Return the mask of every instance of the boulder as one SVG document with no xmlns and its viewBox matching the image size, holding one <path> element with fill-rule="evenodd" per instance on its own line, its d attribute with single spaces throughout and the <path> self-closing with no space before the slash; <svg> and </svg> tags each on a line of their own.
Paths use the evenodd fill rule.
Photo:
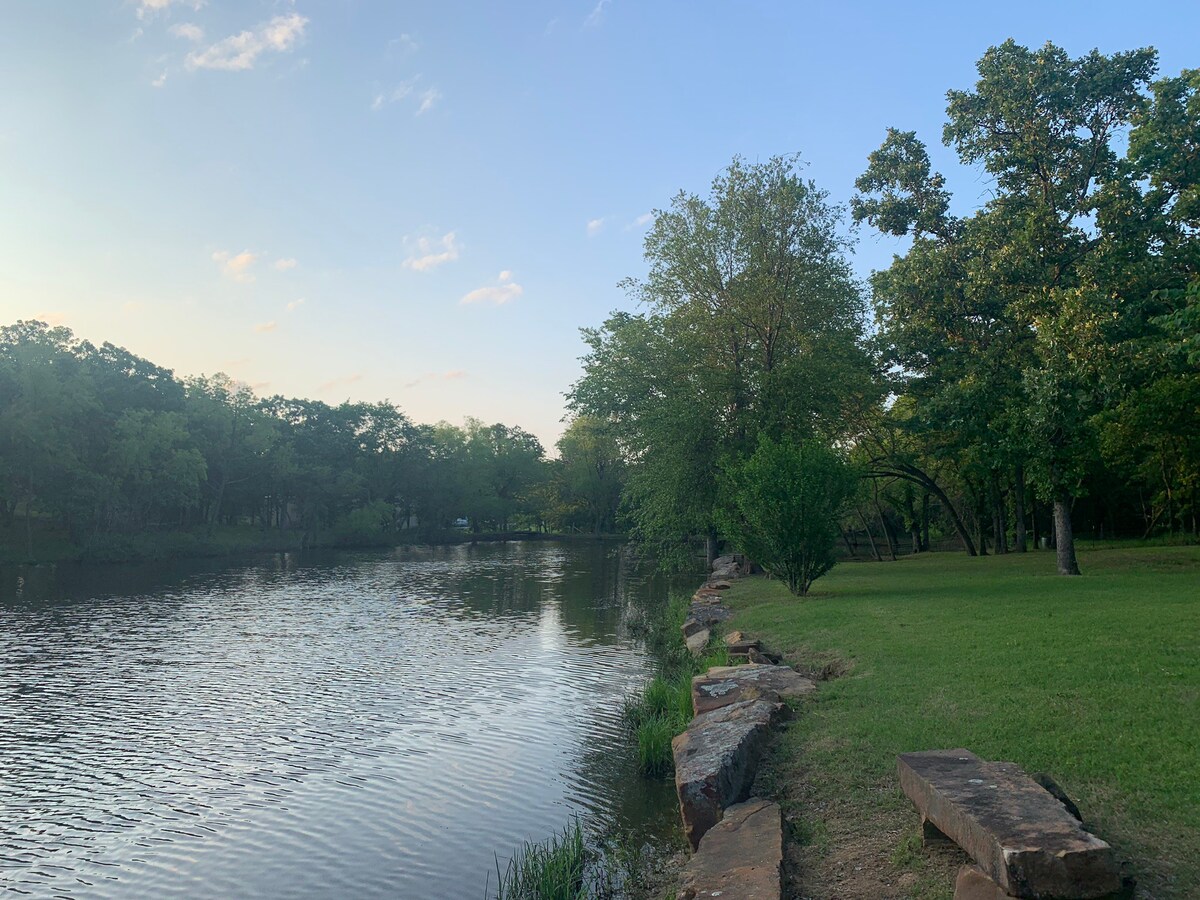
<svg viewBox="0 0 1200 900">
<path fill-rule="evenodd" d="M 773 702 L 800 698 L 816 691 L 815 683 L 786 666 L 752 664 L 747 665 L 712 667 L 703 675 L 694 677 L 692 683 L 693 710 L 698 715 L 735 702 L 751 699 L 763 699 Z"/>
<path fill-rule="evenodd" d="M 700 900 L 719 897 L 723 900 L 777 900 L 781 897 L 782 825 L 779 805 L 760 799 L 753 799 L 726 808 L 723 819 L 704 835 L 695 854 L 686 865 L 682 874 L 678 900 Z"/>
<path fill-rule="evenodd" d="M 748 700 L 722 708 L 695 718 L 687 730 L 674 738 L 672 745 L 675 767 L 675 781 L 685 833 L 694 850 L 706 832 L 719 821 L 725 808 L 747 798 L 770 726 L 782 709 L 781 704 L 760 700 Z"/>
<path fill-rule="evenodd" d="M 964 748 L 899 755 L 898 764 L 901 788 L 928 821 L 969 854 L 983 873 L 1009 896 L 1024 898 L 1060 898 L 1064 900 L 1087 900 L 1106 896 L 1121 888 L 1120 875 L 1111 846 L 1085 831 L 1064 805 L 1013 763 L 984 761 Z"/>
<path fill-rule="evenodd" d="M 693 630 L 689 635 L 685 630 L 685 644 L 689 652 L 696 656 L 702 655 L 711 638 L 711 633 L 710 629 L 703 627 Z"/>
<path fill-rule="evenodd" d="M 977 866 L 969 864 L 961 867 L 958 872 L 955 882 L 954 900 L 1011 900 L 1008 895 Z"/>
</svg>

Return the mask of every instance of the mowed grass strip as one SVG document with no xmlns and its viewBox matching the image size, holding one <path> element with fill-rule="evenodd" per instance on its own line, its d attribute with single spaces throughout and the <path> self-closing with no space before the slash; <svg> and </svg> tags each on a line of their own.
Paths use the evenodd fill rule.
<svg viewBox="0 0 1200 900">
<path fill-rule="evenodd" d="M 1055 777 L 1081 807 L 1088 827 L 1115 847 L 1144 887 L 1143 896 L 1188 898 L 1200 896 L 1200 547 L 1085 550 L 1080 557 L 1082 578 L 1057 577 L 1052 552 L 979 558 L 942 552 L 882 563 L 844 563 L 817 583 L 807 599 L 793 598 L 779 582 L 747 578 L 725 594 L 737 614 L 732 626 L 751 633 L 802 666 L 834 665 L 846 673 L 827 683 L 778 746 L 770 777 L 807 781 L 796 796 L 842 825 L 828 825 L 812 809 L 795 811 L 802 834 L 874 822 L 887 837 L 889 864 L 898 869 L 925 865 L 910 852 L 917 815 L 896 785 L 895 757 L 899 752 L 964 746 L 989 759 L 1008 760 Z M 913 897 L 938 894 L 913 887 Z"/>
</svg>

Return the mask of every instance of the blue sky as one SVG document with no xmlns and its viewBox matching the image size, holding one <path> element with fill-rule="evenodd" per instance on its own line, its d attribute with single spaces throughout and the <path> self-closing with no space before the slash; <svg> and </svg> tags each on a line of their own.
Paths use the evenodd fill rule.
<svg viewBox="0 0 1200 900">
<path fill-rule="evenodd" d="M 815 180 L 842 204 L 888 125 L 919 131 L 965 210 L 985 197 L 986 179 L 957 165 L 940 142 L 946 89 L 971 87 L 978 56 L 1008 36 L 1033 47 L 1052 39 L 1074 55 L 1156 46 L 1162 75 L 1200 65 L 1200 3 L 836 3 L 573 0 L 503 3 L 282 0 L 6 0 L 0 16 L 0 323 L 38 316 L 96 342 L 112 341 L 184 375 L 224 371 L 266 393 L 331 401 L 391 399 L 418 421 L 481 419 L 525 426 L 550 446 L 561 431 L 562 394 L 579 373 L 580 327 L 599 324 L 611 309 L 632 307 L 616 282 L 645 272 L 640 248 L 648 214 L 682 188 L 701 193 L 736 153 L 753 160 L 798 151 Z M 900 245 L 864 231 L 853 259 L 861 275 L 886 265 Z"/>
</svg>

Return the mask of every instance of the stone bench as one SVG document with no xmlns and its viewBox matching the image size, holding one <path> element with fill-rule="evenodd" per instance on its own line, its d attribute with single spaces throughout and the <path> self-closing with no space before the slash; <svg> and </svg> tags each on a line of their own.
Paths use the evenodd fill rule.
<svg viewBox="0 0 1200 900">
<path fill-rule="evenodd" d="M 1065 900 L 1086 900 L 1110 896 L 1121 888 L 1120 874 L 1111 846 L 1087 832 L 1061 802 L 1013 763 L 984 761 L 964 748 L 903 754 L 897 758 L 901 788 L 922 814 L 922 826 L 927 836 L 943 833 L 975 860 L 979 873 L 992 881 L 997 896 Z M 975 875 L 962 879 L 955 898 L 981 897 L 987 886 Z"/>
</svg>

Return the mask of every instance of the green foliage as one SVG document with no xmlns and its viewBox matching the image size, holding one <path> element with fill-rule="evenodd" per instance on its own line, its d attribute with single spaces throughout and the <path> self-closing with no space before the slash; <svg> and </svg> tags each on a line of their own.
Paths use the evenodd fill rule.
<svg viewBox="0 0 1200 900">
<path fill-rule="evenodd" d="M 625 503 L 636 537 L 653 546 L 660 559 L 686 566 L 689 540 L 713 535 L 716 522 L 718 459 L 751 451 L 760 432 L 775 436 L 844 433 L 844 407 L 871 393 L 871 368 L 860 344 L 864 305 L 846 259 L 838 212 L 822 190 L 800 176 L 796 158 L 774 158 L 753 166 L 738 158 L 714 180 L 708 198 L 682 192 L 657 217 L 645 240 L 647 279 L 626 281 L 625 288 L 649 310 L 643 314 L 616 313 L 600 328 L 583 331 L 588 347 L 583 376 L 568 395 L 573 411 L 607 422 L 629 464 Z"/>
<path fill-rule="evenodd" d="M 674 771 L 672 739 L 686 728 L 686 722 L 681 726 L 676 717 L 663 715 L 654 715 L 643 719 L 637 724 L 636 731 L 638 768 L 642 774 L 652 777 L 668 776 Z"/>
<path fill-rule="evenodd" d="M 97 348 L 66 330 L 35 321 L 0 328 L 0 527 L 12 531 L 19 514 L 24 527 L 22 559 L 35 559 L 34 537 L 66 531 L 78 553 L 97 559 L 137 558 L 166 547 L 208 549 L 205 538 L 169 539 L 162 533 L 256 525 L 263 532 L 298 532 L 298 540 L 252 540 L 267 545 L 372 544 L 395 541 L 406 531 L 435 537 L 464 515 L 476 531 L 535 526 L 543 520 L 541 489 L 551 474 L 538 440 L 519 428 L 470 420 L 464 426 L 416 426 L 391 403 L 326 403 L 278 396 L 258 399 L 249 388 L 222 374 L 178 380 L 172 373 L 109 343 Z M 136 536 L 155 533 L 153 542 Z M 59 547 L 42 549 L 60 556 Z"/>
<path fill-rule="evenodd" d="M 581 823 L 576 819 L 560 833 L 542 842 L 526 842 L 513 856 L 503 871 L 497 859 L 496 868 L 498 881 L 494 900 L 585 900 L 590 895 L 585 886 L 585 867 L 588 859 Z"/>
<path fill-rule="evenodd" d="M 806 595 L 812 582 L 833 567 L 835 559 L 833 551 L 838 534 L 836 521 L 844 504 L 857 487 L 857 475 L 838 453 L 820 441 L 777 442 L 761 435 L 757 450 L 745 460 L 729 462 L 725 467 L 723 489 L 726 504 L 721 511 L 721 528 L 741 551 L 787 583 L 791 592 Z"/>
</svg>

